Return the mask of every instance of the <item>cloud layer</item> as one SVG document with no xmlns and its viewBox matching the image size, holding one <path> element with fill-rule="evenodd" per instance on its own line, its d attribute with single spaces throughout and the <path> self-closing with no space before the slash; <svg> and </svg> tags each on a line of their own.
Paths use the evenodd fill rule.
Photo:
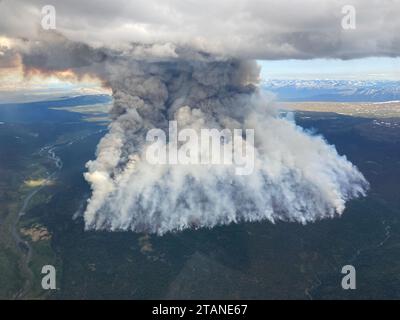
<svg viewBox="0 0 400 320">
<path fill-rule="evenodd" d="M 196 1 L 118 0 L 110 1 L 106 0 L 70 1 L 54 0 L 50 2 L 55 6 L 57 14 L 57 30 L 72 40 L 99 46 L 114 47 L 125 47 L 132 43 L 162 43 L 169 42 L 179 46 L 185 46 L 213 53 L 260 59 L 276 59 L 297 58 L 304 59 L 320 57 L 342 58 L 346 59 L 369 56 L 398 56 L 400 52 L 400 21 L 397 16 L 400 11 L 400 0 L 341 0 L 331 1 L 309 0 L 300 1 L 282 0 L 238 0 L 234 1 L 226 0 L 217 1 L 211 0 Z M 0 4 L 0 34 L 12 37 L 21 37 L 32 39 L 39 37 L 41 7 L 49 3 L 45 0 L 3 0 Z M 356 30 L 344 30 L 341 26 L 343 5 L 353 5 L 356 10 Z"/>
</svg>

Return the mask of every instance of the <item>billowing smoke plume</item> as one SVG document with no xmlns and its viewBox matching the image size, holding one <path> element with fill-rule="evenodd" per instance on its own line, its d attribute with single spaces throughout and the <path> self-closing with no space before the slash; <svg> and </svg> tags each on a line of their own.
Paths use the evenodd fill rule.
<svg viewBox="0 0 400 320">
<path fill-rule="evenodd" d="M 85 44 L 70 41 L 58 33 L 44 35 L 41 41 L 20 41 L 13 50 L 6 48 L 3 61 L 8 65 L 15 61 L 22 63 L 26 74 L 34 72 L 51 73 L 69 69 L 78 77 L 89 74 L 98 77 L 113 90 L 114 105 L 111 111 L 112 122 L 106 135 L 98 145 L 96 160 L 88 162 L 85 176 L 93 191 L 84 214 L 86 229 L 127 230 L 142 231 L 160 234 L 190 228 L 208 227 L 242 221 L 281 220 L 305 223 L 342 214 L 347 200 L 365 194 L 368 184 L 360 172 L 321 137 L 310 135 L 289 119 L 281 116 L 268 99 L 256 88 L 260 70 L 254 62 L 207 54 L 190 48 L 169 43 L 148 45 L 137 44 L 124 51 L 107 48 L 95 49 Z M 254 141 L 249 141 L 245 135 L 239 137 L 254 150 L 254 167 L 250 175 L 236 175 L 236 165 L 196 164 L 151 164 L 145 157 L 152 143 L 145 138 L 151 129 L 161 129 L 168 133 L 170 120 L 175 120 L 179 130 L 190 128 L 199 132 L 205 128 L 221 130 L 253 129 L 255 133 Z M 242 149 L 228 139 L 225 144 L 231 144 L 235 150 Z"/>
<path fill-rule="evenodd" d="M 256 63 L 232 59 L 213 58 L 199 53 L 196 57 L 174 57 L 159 59 L 115 59 L 107 68 L 107 82 L 113 89 L 114 105 L 111 112 L 112 120 L 108 132 L 98 145 L 96 159 L 87 163 L 88 172 L 84 174 L 93 191 L 84 216 L 87 229 L 127 230 L 142 231 L 160 234 L 190 228 L 208 227 L 242 221 L 278 220 L 295 221 L 303 223 L 342 214 L 347 200 L 364 194 L 368 184 L 361 173 L 343 156 L 338 155 L 334 147 L 327 144 L 322 137 L 310 135 L 299 127 L 291 120 L 280 115 L 256 87 L 259 71 Z M 255 130 L 254 147 L 255 151 L 254 170 L 251 175 L 235 175 L 233 165 L 172 164 L 152 165 L 146 161 L 145 154 L 149 144 L 145 137 L 150 129 L 160 128 L 168 132 L 169 120 L 176 120 L 179 128 L 191 128 L 197 130 L 203 128 Z"/>
</svg>

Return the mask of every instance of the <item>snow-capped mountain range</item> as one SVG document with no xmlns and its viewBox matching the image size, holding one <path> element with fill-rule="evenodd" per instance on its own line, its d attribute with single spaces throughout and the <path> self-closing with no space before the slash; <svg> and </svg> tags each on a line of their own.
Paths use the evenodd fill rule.
<svg viewBox="0 0 400 320">
<path fill-rule="evenodd" d="M 276 94 L 278 99 L 282 101 L 327 101 L 350 102 L 380 102 L 400 100 L 400 81 L 371 81 L 349 80 L 264 80 L 262 83 L 262 88 Z"/>
</svg>

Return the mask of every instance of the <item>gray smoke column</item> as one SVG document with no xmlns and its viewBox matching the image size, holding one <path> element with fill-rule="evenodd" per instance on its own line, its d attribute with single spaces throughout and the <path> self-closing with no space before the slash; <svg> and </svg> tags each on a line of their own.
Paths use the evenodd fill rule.
<svg viewBox="0 0 400 320">
<path fill-rule="evenodd" d="M 106 67 L 107 81 L 113 90 L 114 104 L 111 112 L 112 122 L 107 133 L 97 147 L 96 159 L 87 163 L 86 179 L 90 184 L 93 192 L 84 215 L 86 229 L 127 230 L 161 234 L 191 228 L 210 227 L 243 221 L 280 220 L 305 223 L 342 214 L 347 200 L 364 195 L 368 184 L 358 169 L 321 137 L 309 134 L 288 118 L 280 116 L 271 103 L 257 88 L 259 69 L 255 62 L 213 57 L 198 53 L 187 57 L 168 54 L 168 58 L 116 59 Z M 147 146 L 146 135 L 151 128 L 160 128 L 168 131 L 169 120 L 176 120 L 179 128 L 255 129 L 255 166 L 252 175 L 235 175 L 232 166 L 204 165 L 151 165 L 144 159 Z"/>
</svg>

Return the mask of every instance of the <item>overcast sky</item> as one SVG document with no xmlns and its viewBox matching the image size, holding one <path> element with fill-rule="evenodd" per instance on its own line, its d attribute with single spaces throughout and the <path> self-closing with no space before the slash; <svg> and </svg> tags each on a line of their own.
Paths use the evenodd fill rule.
<svg viewBox="0 0 400 320">
<path fill-rule="evenodd" d="M 304 0 L 300 1 L 286 0 L 181 0 L 111 0 L 50 0 L 0 0 L 0 75 L 5 79 L 4 74 L 9 75 L 9 71 L 1 71 L 15 61 L 15 51 L 11 50 L 7 39 L 23 39 L 25 54 L 44 39 L 51 40 L 41 26 L 43 6 L 50 4 L 56 8 L 56 32 L 72 41 L 85 43 L 91 46 L 125 50 L 133 43 L 151 44 L 156 43 L 168 44 L 165 48 L 173 50 L 175 46 L 182 46 L 215 54 L 257 59 L 263 65 L 262 78 L 333 79 L 379 79 L 400 80 L 400 18 L 400 0 Z M 56 43 L 48 54 L 47 63 L 56 56 L 55 63 L 68 64 L 70 52 L 61 51 Z M 342 21 L 348 12 L 341 11 L 346 4 L 355 8 L 355 29 L 343 28 Z"/>
<path fill-rule="evenodd" d="M 400 20 L 398 16 L 400 12 L 400 0 L 304 0 L 300 1 L 284 0 L 180 0 L 111 0 L 68 0 L 1 0 L 0 5 L 0 33 L 6 36 L 32 38 L 37 37 L 41 18 L 41 10 L 44 5 L 51 4 L 55 6 L 57 15 L 57 30 L 72 40 L 77 40 L 92 44 L 111 46 L 120 46 L 135 42 L 169 42 L 188 45 L 209 51 L 261 59 L 314 58 L 334 57 L 339 58 L 356 58 L 370 56 L 398 56 L 400 52 Z M 344 5 L 353 5 L 356 11 L 356 29 L 343 29 L 342 20 L 344 16 L 342 10 Z"/>
</svg>

